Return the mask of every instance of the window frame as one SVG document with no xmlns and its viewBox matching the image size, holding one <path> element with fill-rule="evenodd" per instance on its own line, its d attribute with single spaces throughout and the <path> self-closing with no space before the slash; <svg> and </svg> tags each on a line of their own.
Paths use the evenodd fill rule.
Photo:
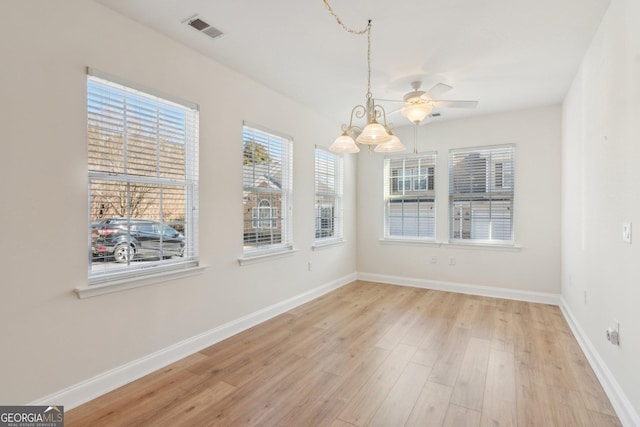
<svg viewBox="0 0 640 427">
<path fill-rule="evenodd" d="M 514 214 L 515 194 L 515 160 L 516 156 L 514 143 L 499 145 L 471 147 L 449 150 L 448 168 L 449 172 L 449 188 L 448 213 L 449 225 L 448 236 L 450 244 L 504 246 L 515 246 L 515 218 Z M 481 174 L 483 178 L 474 180 L 474 175 Z M 479 204 L 481 208 L 475 208 L 477 212 L 474 216 L 474 206 Z M 467 160 L 474 165 L 463 165 Z M 508 238 L 498 238 L 506 233 Z M 486 228 L 486 237 L 482 234 Z M 506 232 L 504 225 L 505 221 L 507 225 Z"/>
<path fill-rule="evenodd" d="M 314 219 L 314 246 L 319 246 L 337 243 L 344 241 L 343 194 L 344 188 L 344 156 L 334 153 L 323 147 L 316 146 L 314 152 L 314 208 L 315 212 Z M 332 210 L 329 216 L 325 215 L 328 209 Z M 328 201 L 330 206 L 324 205 Z M 323 225 L 330 223 L 328 227 Z M 326 231 L 330 234 L 325 236 Z"/>
<path fill-rule="evenodd" d="M 432 243 L 436 242 L 437 222 L 437 196 L 436 191 L 437 175 L 437 151 L 430 152 L 392 155 L 384 156 L 384 224 L 383 239 L 391 241 L 396 240 L 410 240 L 419 242 Z M 405 214 L 405 204 L 417 204 L 414 215 Z M 400 216 L 392 215 L 392 207 L 396 204 L 400 204 L 402 211 Z M 400 233 L 394 231 L 393 219 L 400 219 Z M 427 209 L 432 214 L 420 215 L 422 204 L 427 204 Z M 406 233 L 405 230 L 415 228 L 415 232 Z M 426 227 L 427 234 L 420 231 Z M 393 166 L 401 161 L 401 166 Z M 424 189 L 420 188 L 424 179 Z"/>
<path fill-rule="evenodd" d="M 243 210 L 244 214 L 243 239 L 243 255 L 239 260 L 241 265 L 247 260 L 262 258 L 266 256 L 276 255 L 293 252 L 293 232 L 292 228 L 293 218 L 293 138 L 289 136 L 246 121 L 244 120 L 242 130 L 243 164 Z M 261 145 L 265 148 L 268 162 L 262 168 L 265 172 L 257 172 L 256 165 L 265 163 L 253 161 L 255 154 L 250 158 L 245 155 L 246 143 L 253 142 Z M 271 216 L 267 219 L 259 219 L 256 222 L 255 213 L 260 213 L 259 204 L 266 200 L 270 204 L 269 211 Z M 256 230 L 269 230 L 265 235 L 265 239 L 269 239 L 271 243 L 261 244 Z M 255 233 L 255 245 L 248 245 L 247 234 Z M 263 186 L 257 183 L 258 177 L 272 181 Z M 276 198 L 279 202 L 279 206 L 273 206 L 272 198 Z M 279 164 L 271 160 L 270 153 L 279 160 Z M 263 225 L 268 220 L 269 227 L 254 227 L 254 225 Z M 253 185 L 246 185 L 249 176 Z M 255 203 L 255 206 L 247 206 L 248 203 Z M 280 228 L 276 225 L 280 222 Z M 275 172 L 277 177 L 272 176 Z"/>
<path fill-rule="evenodd" d="M 97 295 L 160 282 L 166 277 L 178 277 L 183 274 L 192 274 L 193 270 L 199 270 L 198 172 L 199 142 L 199 108 L 197 104 L 176 98 L 91 68 L 87 68 L 87 104 L 86 108 L 88 148 L 88 242 L 89 246 L 87 287 L 80 287 L 75 290 L 80 297 Z M 92 209 L 92 185 L 114 185 L 114 183 L 128 188 L 132 185 L 156 186 L 161 198 L 167 188 L 179 189 L 181 195 L 179 204 L 183 206 L 183 220 L 179 224 L 184 227 L 182 233 L 185 237 L 185 252 L 183 257 L 176 258 L 127 262 L 123 265 L 114 266 L 105 264 L 105 269 L 93 269 L 92 239 L 94 216 Z M 154 160 L 154 173 L 132 172 L 125 166 L 128 160 L 126 150 L 128 134 L 133 134 L 134 120 L 127 117 L 129 100 L 139 102 L 156 109 L 156 116 L 145 121 L 145 131 L 152 129 L 156 132 L 155 151 L 161 153 L 163 145 L 180 144 L 183 157 L 178 164 L 171 159 L 169 165 L 181 164 L 184 170 L 181 177 L 172 175 L 161 156 Z M 100 170 L 100 166 L 92 162 L 92 156 L 104 156 L 107 137 L 91 135 L 91 122 L 95 129 L 106 124 L 110 120 L 120 120 L 123 152 L 120 163 L 114 161 L 116 172 Z M 159 203 L 154 220 L 173 226 L 179 223 L 164 216 L 162 201 L 153 203 Z M 182 131 L 172 136 L 169 142 L 161 137 L 169 120 Z M 113 97 L 115 109 L 106 114 L 106 107 L 97 108 L 102 101 L 113 95 L 122 98 L 122 105 Z M 131 215 L 131 205 L 127 201 L 126 218 L 135 219 Z M 185 120 L 175 122 L 174 113 Z M 171 119 L 165 116 L 171 110 Z M 115 160 L 117 155 L 109 153 Z M 160 247 L 164 238 L 160 237 Z"/>
</svg>

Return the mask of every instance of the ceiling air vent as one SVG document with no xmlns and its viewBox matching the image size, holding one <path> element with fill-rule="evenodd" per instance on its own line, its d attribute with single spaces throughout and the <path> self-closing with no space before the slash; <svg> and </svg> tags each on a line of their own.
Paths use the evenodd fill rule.
<svg viewBox="0 0 640 427">
<path fill-rule="evenodd" d="M 205 34 L 212 38 L 217 38 L 224 34 L 221 31 L 214 27 L 209 24 L 197 15 L 185 21 L 184 23 Z"/>
</svg>

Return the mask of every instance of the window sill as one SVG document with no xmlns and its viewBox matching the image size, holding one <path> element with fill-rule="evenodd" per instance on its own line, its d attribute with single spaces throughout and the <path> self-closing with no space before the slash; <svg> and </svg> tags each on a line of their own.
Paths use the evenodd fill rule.
<svg viewBox="0 0 640 427">
<path fill-rule="evenodd" d="M 434 240 L 420 239 L 383 238 L 379 240 L 381 244 L 396 245 L 414 245 L 440 247 L 444 248 L 457 249 L 488 250 L 514 252 L 518 252 L 522 250 L 521 246 L 505 244 L 479 243 L 449 242 L 439 242 Z"/>
<path fill-rule="evenodd" d="M 510 252 L 518 252 L 522 250 L 522 246 L 517 246 L 513 244 L 503 244 L 481 243 L 475 243 L 453 242 L 443 242 L 441 246 L 446 247 L 453 249 L 460 249 L 483 250 L 505 251 Z"/>
<path fill-rule="evenodd" d="M 315 242 L 312 246 L 312 250 L 317 250 L 321 249 L 338 245 L 341 245 L 345 243 L 344 239 L 328 239 L 325 241 L 319 241 Z"/>
<path fill-rule="evenodd" d="M 412 245 L 431 246 L 440 247 L 441 243 L 436 241 L 433 239 L 426 239 L 394 238 L 382 238 L 378 241 L 383 244 L 398 245 Z"/>
<path fill-rule="evenodd" d="M 98 284 L 90 285 L 79 287 L 74 290 L 79 299 L 83 299 L 142 287 L 156 284 L 176 279 L 193 276 L 201 273 L 207 267 L 199 265 L 195 265 L 187 268 L 165 271 L 152 274 L 147 274 L 142 277 L 131 277 L 114 280 Z"/>
<path fill-rule="evenodd" d="M 275 252 L 261 254 L 250 256 L 242 257 L 238 258 L 238 262 L 240 266 L 243 266 L 271 260 L 291 256 L 297 251 L 293 248 L 289 248 Z"/>
</svg>

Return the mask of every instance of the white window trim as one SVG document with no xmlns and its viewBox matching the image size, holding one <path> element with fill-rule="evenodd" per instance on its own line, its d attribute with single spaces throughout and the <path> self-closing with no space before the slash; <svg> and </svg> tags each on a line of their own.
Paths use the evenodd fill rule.
<svg viewBox="0 0 640 427">
<path fill-rule="evenodd" d="M 91 265 L 88 266 L 88 276 L 87 285 L 78 287 L 74 291 L 80 299 L 146 286 L 196 274 L 205 268 L 199 265 L 198 230 L 198 165 L 199 137 L 196 126 L 195 142 L 192 153 L 186 153 L 194 160 L 194 168 L 187 169 L 188 179 L 193 180 L 193 194 L 189 195 L 189 205 L 197 210 L 187 209 L 186 215 L 191 218 L 192 227 L 196 227 L 192 234 L 192 242 L 193 258 L 183 261 L 150 263 L 143 266 L 128 268 L 116 269 L 112 272 L 91 274 Z M 194 103 L 156 91 L 87 66 L 87 75 L 149 95 L 171 103 L 178 104 L 199 113 L 199 106 Z M 89 179 L 96 174 L 90 172 L 88 175 Z M 133 178 L 144 182 L 144 177 Z M 121 177 L 111 177 L 111 179 L 117 181 Z"/>
<path fill-rule="evenodd" d="M 518 252 L 523 249 L 520 245 L 511 245 L 487 243 L 471 243 L 449 242 L 440 242 L 435 240 L 411 239 L 379 238 L 379 243 L 386 245 L 405 245 L 430 246 L 438 248 L 459 249 L 484 250 L 510 252 Z"/>
<path fill-rule="evenodd" d="M 249 254 L 238 258 L 238 262 L 240 266 L 244 266 L 286 257 L 293 255 L 297 250 L 292 247 L 288 248 L 273 248 L 272 252 L 268 252 L 268 249 L 264 250 L 254 250 L 257 252 L 253 255 Z"/>
<path fill-rule="evenodd" d="M 512 213 L 511 234 L 511 240 L 507 240 L 459 239 L 451 238 L 451 188 L 448 189 L 447 199 L 447 206 L 448 228 L 447 233 L 448 241 L 442 244 L 454 248 L 470 248 L 477 247 L 483 249 L 488 249 L 492 248 L 498 250 L 512 249 L 516 251 L 522 250 L 516 243 L 515 217 Z M 460 153 L 465 152 L 473 152 L 481 150 L 486 150 L 512 148 L 512 168 L 511 173 L 515 175 L 516 163 L 516 156 L 515 152 L 516 144 L 501 144 L 499 145 L 479 146 L 475 147 L 459 148 L 449 150 L 449 158 L 447 158 L 449 179 L 449 188 L 451 185 L 452 172 L 449 165 L 452 152 Z M 515 212 L 516 189 L 515 180 L 511 194 L 512 200 L 512 208 Z M 487 175 L 486 179 L 487 183 L 492 177 Z"/>
<path fill-rule="evenodd" d="M 327 196 L 333 197 L 335 204 L 334 208 L 338 213 L 337 217 L 334 213 L 332 228 L 334 232 L 334 236 L 324 237 L 316 237 L 317 229 L 315 225 L 318 219 L 317 214 L 317 210 L 314 214 L 314 243 L 311 248 L 316 248 L 338 244 L 344 242 L 344 210 L 343 206 L 344 202 L 344 156 L 333 153 L 324 147 L 316 145 L 314 152 L 314 188 L 317 188 L 317 181 L 317 152 L 320 151 L 334 156 L 336 161 L 335 163 L 336 169 L 334 176 L 335 184 L 335 191 Z M 319 196 L 326 195 L 314 190 L 314 205 Z"/>
<path fill-rule="evenodd" d="M 288 149 L 288 157 L 285 161 L 290 165 L 286 172 L 288 175 L 287 180 L 288 186 L 280 191 L 281 197 L 287 201 L 286 205 L 282 207 L 284 218 L 282 225 L 286 230 L 287 242 L 276 245 L 267 245 L 257 248 L 243 249 L 243 255 L 237 259 L 241 266 L 264 260 L 276 258 L 280 255 L 287 255 L 295 251 L 293 248 L 293 190 L 293 138 L 290 136 L 247 121 L 243 121 L 242 139 L 244 144 L 244 128 L 246 127 L 259 132 L 269 134 L 284 140 L 289 144 Z M 243 192 L 246 191 L 243 181 Z"/>
<path fill-rule="evenodd" d="M 385 244 L 415 245 L 434 246 L 438 247 L 442 245 L 442 243 L 437 241 L 435 238 L 423 238 L 415 237 L 417 238 L 395 237 L 384 237 L 379 239 L 380 243 Z"/>
<path fill-rule="evenodd" d="M 476 241 L 468 242 L 455 240 L 453 241 L 445 242 L 441 243 L 442 247 L 445 247 L 453 249 L 470 249 L 487 250 L 504 251 L 511 252 L 509 251 L 518 252 L 524 248 L 518 245 L 510 243 L 504 243 L 502 240 L 496 243 L 492 243 L 484 241 Z"/>
<path fill-rule="evenodd" d="M 424 152 L 409 154 L 393 154 L 385 157 L 385 162 L 401 159 L 408 159 L 434 155 L 434 190 L 424 190 L 434 192 L 433 202 L 434 206 L 434 237 L 407 236 L 389 235 L 387 228 L 387 210 L 386 203 L 393 198 L 398 199 L 400 196 L 393 196 L 389 188 L 389 194 L 384 193 L 384 201 L 385 205 L 383 215 L 383 235 L 380 241 L 383 242 L 407 244 L 440 245 L 436 240 L 437 226 L 437 208 L 438 200 L 436 191 L 438 179 L 437 175 L 438 173 L 437 165 L 438 161 L 437 151 Z M 390 185 L 388 181 L 391 177 L 391 167 L 387 176 L 387 167 L 383 165 L 384 169 L 383 173 L 385 182 L 384 186 Z M 411 193 L 417 193 L 421 191 L 415 190 L 409 190 L 408 199 Z M 427 188 L 429 176 L 427 172 Z"/>
<path fill-rule="evenodd" d="M 138 288 L 161 283 L 177 279 L 194 276 L 202 273 L 208 267 L 193 263 L 179 270 L 173 269 L 143 276 L 133 277 L 129 277 L 98 284 L 78 287 L 74 290 L 79 299 L 83 299 Z"/>
<path fill-rule="evenodd" d="M 321 240 L 316 240 L 316 242 L 311 246 L 312 250 L 317 250 L 329 247 L 340 245 L 341 245 L 347 242 L 345 240 L 342 236 L 341 238 L 325 238 Z"/>
</svg>

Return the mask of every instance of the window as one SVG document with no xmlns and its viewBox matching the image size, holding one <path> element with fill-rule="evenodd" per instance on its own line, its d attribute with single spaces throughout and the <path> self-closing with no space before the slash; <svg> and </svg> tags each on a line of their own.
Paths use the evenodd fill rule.
<svg viewBox="0 0 640 427">
<path fill-rule="evenodd" d="M 88 174 L 89 184 L 88 198 L 89 216 L 88 236 L 89 242 L 89 284 L 117 279 L 139 276 L 196 265 L 198 256 L 198 110 L 196 105 L 171 100 L 138 90 L 92 71 L 87 80 Z"/>
<path fill-rule="evenodd" d="M 333 240 L 341 240 L 343 237 L 342 203 L 343 181 L 343 157 L 320 148 L 316 148 L 315 153 L 315 238 L 317 243 L 326 242 Z"/>
<path fill-rule="evenodd" d="M 257 208 L 252 208 L 252 228 L 258 228 L 269 229 L 277 227 L 277 212 L 276 208 L 272 208 L 269 200 L 261 200 L 259 203 Z"/>
<path fill-rule="evenodd" d="M 291 224 L 292 160 L 292 139 L 287 137 L 244 123 L 243 128 L 243 186 L 244 216 L 244 255 L 258 255 L 265 252 L 288 250 L 292 248 Z"/>
<path fill-rule="evenodd" d="M 435 171 L 436 153 L 397 157 L 385 157 L 385 238 L 394 238 L 403 237 L 423 239 L 435 239 Z"/>
<path fill-rule="evenodd" d="M 513 209 L 514 187 L 514 146 L 489 147 L 457 150 L 451 150 L 449 156 L 449 213 L 450 239 L 474 242 L 499 242 L 513 243 Z"/>
</svg>

